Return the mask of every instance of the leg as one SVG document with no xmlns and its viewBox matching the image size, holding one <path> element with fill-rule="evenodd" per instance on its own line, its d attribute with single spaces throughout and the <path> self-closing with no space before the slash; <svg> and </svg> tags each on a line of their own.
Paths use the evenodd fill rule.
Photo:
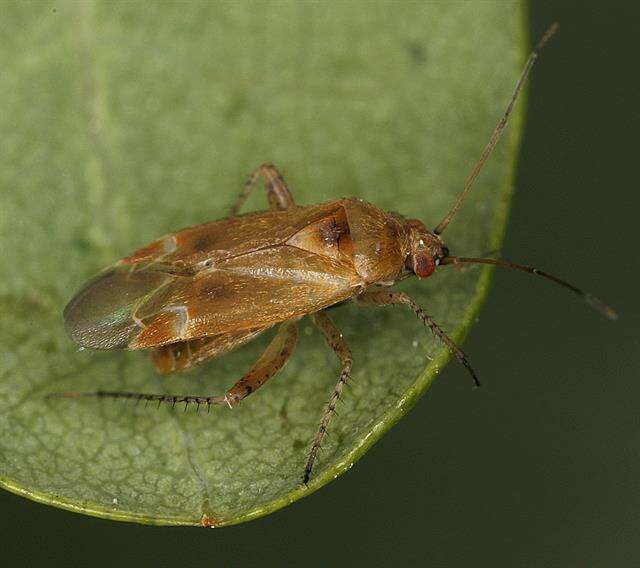
<svg viewBox="0 0 640 568">
<path fill-rule="evenodd" d="M 404 304 L 414 311 L 417 316 L 451 351 L 459 362 L 462 363 L 471 375 L 476 386 L 480 386 L 480 383 L 474 371 L 468 362 L 465 354 L 447 334 L 436 324 L 432 318 L 423 311 L 421 307 L 414 302 L 407 294 L 401 292 L 371 291 L 358 296 L 356 300 L 359 304 L 364 306 L 377 305 L 385 305 Z"/>
<path fill-rule="evenodd" d="M 235 405 L 241 400 L 259 388 L 279 371 L 284 366 L 291 355 L 297 340 L 298 333 L 297 320 L 281 323 L 276 335 L 258 360 L 244 376 L 234 384 L 224 397 L 227 404 L 231 407 Z"/>
<path fill-rule="evenodd" d="M 268 327 L 256 329 L 224 334 L 200 339 L 186 341 L 165 345 L 151 350 L 151 358 L 157 372 L 161 374 L 167 374 L 185 371 L 201 364 L 210 359 L 220 356 L 233 350 L 250 341 L 269 328 Z"/>
<path fill-rule="evenodd" d="M 352 365 L 352 360 L 351 351 L 337 328 L 331 319 L 325 312 L 321 311 L 312 315 L 313 322 L 317 325 L 324 335 L 327 342 L 334 351 L 340 360 L 342 365 L 341 373 L 338 381 L 333 391 L 325 409 L 312 445 L 304 471 L 303 482 L 306 485 L 310 477 L 320 447 L 337 404 L 341 397 L 343 389 L 349 379 Z"/>
<path fill-rule="evenodd" d="M 259 177 L 263 177 L 271 210 L 285 210 L 295 205 L 294 201 L 286 183 L 281 175 L 275 167 L 271 164 L 262 164 L 253 171 L 232 208 L 231 212 L 233 216 L 237 215 L 240 209 L 249 196 L 250 193 Z"/>
<path fill-rule="evenodd" d="M 179 403 L 202 405 L 226 405 L 232 407 L 261 386 L 282 368 L 291 354 L 297 339 L 297 320 L 281 323 L 276 335 L 258 360 L 244 376 L 231 387 L 224 396 L 210 397 L 187 395 L 173 395 L 112 391 L 52 393 L 49 397 L 62 398 L 82 398 L 89 397 L 112 398 L 122 398 L 157 402 L 159 406 L 163 401 L 174 404 Z"/>
</svg>

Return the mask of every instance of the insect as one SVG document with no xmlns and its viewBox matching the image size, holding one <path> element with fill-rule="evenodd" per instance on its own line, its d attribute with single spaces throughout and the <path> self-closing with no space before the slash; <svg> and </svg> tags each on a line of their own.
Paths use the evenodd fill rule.
<svg viewBox="0 0 640 568">
<path fill-rule="evenodd" d="M 476 385 L 480 383 L 464 352 L 427 313 L 405 293 L 390 290 L 388 286 L 410 276 L 429 278 L 439 267 L 466 264 L 489 264 L 515 269 L 546 278 L 576 293 L 612 320 L 616 313 L 604 303 L 563 280 L 535 268 L 498 259 L 453 256 L 440 237 L 457 213 L 506 126 L 515 103 L 539 51 L 557 27 L 551 26 L 529 57 L 504 114 L 465 183 L 464 188 L 441 221 L 430 231 L 421 221 L 382 211 L 368 202 L 354 198 L 298 207 L 283 177 L 273 165 L 263 164 L 254 170 L 233 207 L 231 217 L 170 233 L 131 254 L 86 284 L 64 309 L 64 323 L 72 339 L 83 348 L 148 350 L 159 374 L 185 371 L 239 347 L 275 326 L 276 334 L 254 365 L 222 396 L 171 395 L 113 391 L 53 393 L 61 397 L 95 397 L 136 399 L 160 403 L 234 406 L 274 377 L 290 357 L 296 344 L 298 320 L 309 315 L 341 362 L 341 372 L 311 441 L 302 481 L 308 483 L 318 452 L 346 383 L 350 377 L 353 363 L 350 348 L 325 309 L 350 300 L 362 306 L 402 305 L 411 309 L 469 371 Z M 270 211 L 237 215 L 259 178 L 263 178 Z"/>
</svg>

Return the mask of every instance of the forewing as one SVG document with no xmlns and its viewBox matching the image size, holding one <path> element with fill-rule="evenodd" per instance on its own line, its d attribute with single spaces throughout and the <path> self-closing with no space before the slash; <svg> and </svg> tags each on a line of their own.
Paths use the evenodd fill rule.
<svg viewBox="0 0 640 568">
<path fill-rule="evenodd" d="M 119 263 L 125 265 L 154 262 L 160 262 L 177 272 L 187 272 L 200 269 L 207 263 L 215 263 L 263 249 L 280 245 L 296 233 L 307 226 L 329 216 L 341 208 L 341 200 L 317 205 L 297 207 L 284 211 L 267 211 L 223 219 L 184 229 L 164 236 L 147 246 L 136 251 Z"/>
<path fill-rule="evenodd" d="M 89 282 L 70 302 L 64 312 L 65 324 L 70 335 L 79 346 L 102 349 L 121 348 L 140 349 L 266 326 L 321 309 L 350 297 L 360 282 L 349 253 L 351 248 L 342 201 L 315 206 L 255 214 L 217 221 L 171 234 L 136 252 Z"/>
<path fill-rule="evenodd" d="M 221 262 L 212 269 L 201 272 L 190 278 L 177 278 L 158 294 L 139 309 L 137 315 L 144 327 L 131 341 L 127 347 L 134 349 L 154 347 L 178 341 L 184 341 L 228 332 L 265 326 L 313 312 L 346 299 L 353 295 L 359 280 L 351 264 L 285 245 L 261 250 Z"/>
<path fill-rule="evenodd" d="M 127 348 L 132 339 L 140 330 L 140 325 L 136 322 L 135 315 L 140 306 L 161 298 L 163 292 L 177 277 L 157 270 L 132 270 L 132 267 L 116 266 L 105 271 L 88 282 L 73 298 L 65 308 L 63 316 L 66 329 L 73 340 L 80 346 L 98 349 Z"/>
</svg>

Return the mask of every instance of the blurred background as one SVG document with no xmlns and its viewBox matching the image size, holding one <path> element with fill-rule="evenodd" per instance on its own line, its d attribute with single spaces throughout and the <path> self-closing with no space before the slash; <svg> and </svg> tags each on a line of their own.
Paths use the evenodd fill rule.
<svg viewBox="0 0 640 568">
<path fill-rule="evenodd" d="M 640 546 L 640 421 L 637 402 L 640 398 L 639 329 L 636 266 L 638 239 L 634 231 L 640 201 L 636 169 L 639 94 L 632 26 L 640 15 L 632 3 L 535 2 L 530 8 L 530 38 L 538 38 L 551 21 L 560 21 L 561 29 L 535 69 L 529 90 L 528 113 L 512 211 L 502 256 L 536 265 L 575 281 L 614 305 L 622 315 L 616 324 L 604 320 L 560 290 L 519 274 L 499 272 L 479 321 L 464 344 L 483 380 L 483 389 L 470 390 L 464 370 L 450 364 L 425 398 L 342 478 L 279 512 L 250 523 L 214 531 L 189 528 L 156 528 L 90 518 L 37 504 L 6 492 L 0 492 L 0 528 L 6 565 L 25 563 L 110 565 L 121 564 L 186 565 L 208 563 L 223 565 L 376 565 L 422 563 L 451 566 L 628 566 L 636 563 Z"/>
</svg>

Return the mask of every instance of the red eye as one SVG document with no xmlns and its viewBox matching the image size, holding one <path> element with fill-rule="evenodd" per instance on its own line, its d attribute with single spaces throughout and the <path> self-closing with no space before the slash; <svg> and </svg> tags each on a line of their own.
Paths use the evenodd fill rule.
<svg viewBox="0 0 640 568">
<path fill-rule="evenodd" d="M 436 265 L 433 259 L 425 254 L 414 256 L 414 273 L 420 278 L 426 278 L 432 275 L 436 267 Z"/>
</svg>

